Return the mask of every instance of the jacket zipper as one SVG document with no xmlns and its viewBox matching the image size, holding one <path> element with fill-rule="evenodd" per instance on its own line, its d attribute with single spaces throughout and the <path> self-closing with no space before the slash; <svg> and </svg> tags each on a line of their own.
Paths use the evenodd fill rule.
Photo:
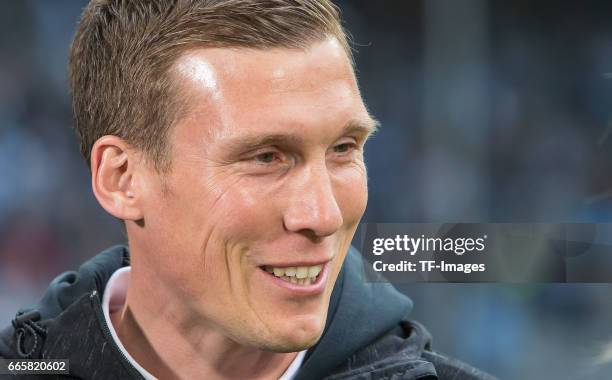
<svg viewBox="0 0 612 380">
<path fill-rule="evenodd" d="M 104 335 L 106 339 L 115 349 L 117 353 L 119 353 L 122 360 L 122 364 L 135 379 L 146 380 L 131 363 L 117 344 L 114 339 L 106 322 L 97 290 L 93 290 L 90 296 L 95 313 L 99 323 L 103 331 Z"/>
</svg>

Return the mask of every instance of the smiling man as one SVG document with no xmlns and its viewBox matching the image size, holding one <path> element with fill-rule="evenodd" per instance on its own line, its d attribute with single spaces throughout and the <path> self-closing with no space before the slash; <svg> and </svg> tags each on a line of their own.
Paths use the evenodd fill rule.
<svg viewBox="0 0 612 380">
<path fill-rule="evenodd" d="M 428 334 L 421 325 L 406 320 L 411 301 L 386 284 L 367 284 L 362 281 L 359 255 L 349 246 L 367 202 L 367 177 L 363 154 L 364 144 L 377 125 L 363 103 L 353 70 L 351 53 L 334 5 L 320 0 L 92 1 L 84 11 L 71 49 L 70 70 L 76 129 L 84 156 L 90 166 L 93 191 L 102 208 L 125 223 L 130 248 L 119 245 L 99 254 L 75 272 L 68 272 L 55 279 L 40 304 L 20 311 L 10 327 L 0 334 L 0 355 L 9 358 L 70 359 L 70 376 L 95 379 L 300 379 L 343 378 L 384 379 L 487 378 L 485 374 L 430 350 Z"/>
</svg>

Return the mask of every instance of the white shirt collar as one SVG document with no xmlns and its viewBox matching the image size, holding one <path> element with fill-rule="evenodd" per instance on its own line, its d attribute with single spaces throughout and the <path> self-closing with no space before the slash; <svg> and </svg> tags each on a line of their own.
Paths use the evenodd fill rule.
<svg viewBox="0 0 612 380">
<path fill-rule="evenodd" d="M 110 314 L 121 309 L 125 303 L 129 281 L 131 266 L 121 268 L 114 272 L 106 285 L 102 301 L 102 306 L 105 319 L 113 339 L 121 351 L 133 367 L 137 369 L 140 374 L 147 380 L 156 380 L 156 378 L 136 362 L 121 343 L 110 318 Z M 287 369 L 278 380 L 290 380 L 294 378 L 302 364 L 307 350 L 299 352 L 299 353 Z"/>
<path fill-rule="evenodd" d="M 102 306 L 105 319 L 113 339 L 122 353 L 130 363 L 146 380 L 156 380 L 156 378 L 136 362 L 135 360 L 124 347 L 117 334 L 110 317 L 110 314 L 121 309 L 125 303 L 131 268 L 130 265 L 116 270 L 111 277 L 106 285 L 102 301 Z"/>
</svg>

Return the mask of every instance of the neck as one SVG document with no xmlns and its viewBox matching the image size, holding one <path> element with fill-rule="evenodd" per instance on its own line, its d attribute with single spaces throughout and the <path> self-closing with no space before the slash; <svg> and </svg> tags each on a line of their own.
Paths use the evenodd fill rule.
<svg viewBox="0 0 612 380">
<path fill-rule="evenodd" d="M 138 275 L 132 269 L 126 302 L 122 309 L 111 315 L 111 319 L 120 340 L 128 352 L 140 365 L 157 378 L 170 379 L 181 379 L 204 378 L 211 380 L 237 378 L 262 379 L 278 379 L 296 357 L 297 353 L 278 353 L 241 345 L 230 339 L 206 322 L 195 319 L 176 299 L 171 293 L 162 289 L 151 289 L 151 281 L 145 282 L 146 286 L 139 286 Z"/>
</svg>

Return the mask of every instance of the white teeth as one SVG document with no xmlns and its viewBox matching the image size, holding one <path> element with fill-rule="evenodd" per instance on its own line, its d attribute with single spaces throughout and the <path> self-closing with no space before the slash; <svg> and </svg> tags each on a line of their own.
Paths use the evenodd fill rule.
<svg viewBox="0 0 612 380">
<path fill-rule="evenodd" d="M 309 267 L 308 270 L 308 277 L 312 278 L 318 276 L 318 275 L 321 271 L 322 267 L 321 265 L 314 265 L 316 266 Z"/>
<path fill-rule="evenodd" d="M 269 273 L 274 275 L 288 282 L 300 285 L 309 285 L 316 282 L 317 276 L 322 272 L 322 265 L 316 265 L 312 266 L 288 267 L 277 267 L 265 266 L 264 270 Z"/>
<path fill-rule="evenodd" d="M 308 267 L 297 267 L 296 276 L 298 279 L 302 279 L 307 277 L 309 272 Z"/>
</svg>

